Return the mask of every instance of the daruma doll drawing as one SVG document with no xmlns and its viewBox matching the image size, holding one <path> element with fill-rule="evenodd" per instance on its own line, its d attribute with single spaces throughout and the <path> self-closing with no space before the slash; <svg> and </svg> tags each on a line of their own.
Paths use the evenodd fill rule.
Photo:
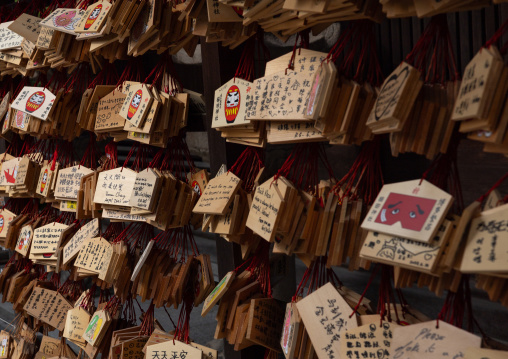
<svg viewBox="0 0 508 359">
<path fill-rule="evenodd" d="M 102 4 L 99 4 L 94 8 L 87 19 L 85 24 L 84 29 L 87 30 L 92 26 L 97 19 L 102 10 Z"/>
<path fill-rule="evenodd" d="M 27 112 L 31 113 L 37 110 L 41 107 L 44 102 L 45 98 L 45 94 L 41 91 L 38 91 L 33 94 L 29 98 L 26 103 L 25 108 Z"/>
<path fill-rule="evenodd" d="M 140 88 L 134 95 L 129 106 L 127 118 L 130 120 L 134 116 L 138 109 L 141 102 L 142 96 L 142 91 Z"/>
<path fill-rule="evenodd" d="M 237 117 L 240 106 L 240 90 L 235 84 L 228 89 L 226 97 L 225 110 L 226 121 L 229 123 L 233 123 Z"/>
</svg>

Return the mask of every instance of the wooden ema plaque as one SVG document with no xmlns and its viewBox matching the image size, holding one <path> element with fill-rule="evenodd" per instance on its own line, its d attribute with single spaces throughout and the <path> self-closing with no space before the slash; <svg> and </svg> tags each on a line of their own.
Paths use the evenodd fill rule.
<svg viewBox="0 0 508 359">
<path fill-rule="evenodd" d="M 109 269 L 113 253 L 113 249 L 111 244 L 108 241 L 101 237 L 95 237 L 97 238 L 92 238 L 86 241 L 82 246 L 77 257 L 74 265 L 87 271 L 98 274 L 99 279 L 108 281 L 106 277 Z"/>
<path fill-rule="evenodd" d="M 54 194 L 55 197 L 64 199 L 77 200 L 79 190 L 82 177 L 92 173 L 94 171 L 84 166 L 76 165 L 68 168 L 60 169 L 58 172 Z"/>
<path fill-rule="evenodd" d="M 339 353 L 340 349 L 340 345 L 344 335 L 344 331 L 358 327 L 356 316 L 350 317 L 352 310 L 348 304 L 331 283 L 328 283 L 301 300 L 296 304 L 301 317 L 316 353 L 319 359 L 329 359 L 331 355 Z"/>
<path fill-rule="evenodd" d="M 15 251 L 26 257 L 28 253 L 33 235 L 34 230 L 33 230 L 32 226 L 28 224 L 29 225 L 24 225 L 21 229 L 19 233 L 18 239 L 16 243 Z"/>
<path fill-rule="evenodd" d="M 78 33 L 94 33 L 99 32 L 104 25 L 107 19 L 107 16 L 111 8 L 111 3 L 104 1 L 99 1 L 88 6 L 86 11 L 79 21 L 76 25 L 75 32 Z"/>
<path fill-rule="evenodd" d="M 82 247 L 86 240 L 96 237 L 99 233 L 99 219 L 93 219 L 84 225 L 80 228 L 63 248 L 62 257 L 63 255 L 62 261 L 63 265 L 68 263 L 77 256 Z"/>
<path fill-rule="evenodd" d="M 111 323 L 111 316 L 107 311 L 103 310 L 99 310 L 94 313 L 83 334 L 83 337 L 86 342 L 93 346 L 98 346 L 107 331 L 108 328 Z"/>
<path fill-rule="evenodd" d="M 72 35 L 76 35 L 76 27 L 81 18 L 85 14 L 85 10 L 81 10 L 70 8 L 60 8 L 53 11 L 53 12 L 40 22 L 40 26 L 60 31 Z"/>
<path fill-rule="evenodd" d="M 16 217 L 16 214 L 6 209 L 0 209 L 0 238 L 5 238 L 7 234 L 11 221 Z"/>
<path fill-rule="evenodd" d="M 233 78 L 215 91 L 215 96 L 213 113 L 212 128 L 219 128 L 235 126 L 248 124 L 251 122 L 246 118 L 247 108 L 251 102 L 251 97 L 254 91 L 252 87 L 252 83 L 239 78 Z"/>
<path fill-rule="evenodd" d="M 93 202 L 106 205 L 119 206 L 123 206 L 130 207 L 130 199 L 136 178 L 136 172 L 128 168 L 116 168 L 111 170 L 101 172 L 99 175 L 98 181 L 94 197 Z"/>
<path fill-rule="evenodd" d="M 25 304 L 23 308 L 28 314 L 61 331 L 64 330 L 67 312 L 74 307 L 60 294 L 54 291 L 39 287 L 35 287 L 32 292 L 28 300 Z"/>
<path fill-rule="evenodd" d="M 146 358 L 174 358 L 197 359 L 202 359 L 202 351 L 188 344 L 186 344 L 176 340 L 171 340 L 157 344 L 151 345 L 146 347 Z"/>
<path fill-rule="evenodd" d="M 274 241 L 276 232 L 277 223 L 280 219 L 279 213 L 289 190 L 284 178 L 281 177 L 275 182 L 273 177 L 256 188 L 248 216 L 246 226 L 265 240 L 270 242 Z"/>
<path fill-rule="evenodd" d="M 458 93 L 453 110 L 451 120 L 481 119 L 485 118 L 486 112 L 490 106 L 492 98 L 492 91 L 495 91 L 496 85 L 500 78 L 500 73 L 503 66 L 502 56 L 494 45 L 489 48 L 482 48 L 473 58 L 468 64 L 464 70 L 464 75 Z"/>
<path fill-rule="evenodd" d="M 402 327 L 393 328 L 393 337 L 390 349 L 390 358 L 409 359 L 464 358 L 464 351 L 469 347 L 481 347 L 481 338 L 447 323 L 443 321 L 439 321 L 439 328 L 436 327 L 436 320 Z"/>
<path fill-rule="evenodd" d="M 213 307 L 225 294 L 229 288 L 229 287 L 235 278 L 237 274 L 233 271 L 226 274 L 217 285 L 210 293 L 204 301 L 201 316 L 205 316 Z"/>
<path fill-rule="evenodd" d="M 445 220 L 434 238 L 428 243 L 424 243 L 374 232 L 369 232 L 366 237 L 360 253 L 361 257 L 377 262 L 385 263 L 391 265 L 396 264 L 403 267 L 418 271 L 428 272 L 432 272 L 435 268 L 439 254 L 442 249 L 442 245 L 451 233 L 453 228 L 452 222 Z"/>
<path fill-rule="evenodd" d="M 470 228 L 460 268 L 460 272 L 469 273 L 496 272 L 508 272 L 508 238 L 506 224 L 506 215 L 508 208 L 507 204 L 481 212 L 479 217 L 474 218 L 471 222 Z"/>
<path fill-rule="evenodd" d="M 33 238 L 30 253 L 35 254 L 49 255 L 48 259 L 55 253 L 60 238 L 60 234 L 68 227 L 67 225 L 55 222 L 46 225 L 38 228 L 34 230 Z"/>
<path fill-rule="evenodd" d="M 135 83 L 125 85 L 124 93 L 126 93 L 126 97 L 120 110 L 119 115 L 130 123 L 136 127 L 142 127 L 151 105 L 153 101 L 153 96 L 146 84 Z"/>
<path fill-rule="evenodd" d="M 241 180 L 231 172 L 227 172 L 210 180 L 207 185 L 203 193 L 194 207 L 193 212 L 197 213 L 223 215 L 227 212 L 229 206 L 241 184 Z"/>
<path fill-rule="evenodd" d="M 5 22 L 0 24 L 0 50 L 4 50 L 16 48 L 20 47 L 23 37 L 14 32 L 10 28 L 13 23 L 12 21 L 10 22 Z"/>
<path fill-rule="evenodd" d="M 39 34 L 41 30 L 41 26 L 40 25 L 41 19 L 35 16 L 23 13 L 15 20 L 10 24 L 8 28 L 12 31 L 16 33 L 23 38 L 33 44 L 37 42 Z"/>
<path fill-rule="evenodd" d="M 384 185 L 362 224 L 361 227 L 368 230 L 427 243 L 434 237 L 450 207 L 452 203 L 452 196 L 425 180 L 413 180 L 410 181 Z"/>
<path fill-rule="evenodd" d="M 83 334 L 84 334 L 91 317 L 87 311 L 81 307 L 75 307 L 67 312 L 66 322 L 64 332 L 62 336 L 74 342 L 77 342 L 84 345 L 86 344 L 83 338 Z"/>
<path fill-rule="evenodd" d="M 11 109 L 15 109 L 42 120 L 47 120 L 55 100 L 56 96 L 47 89 L 42 87 L 33 87 L 25 86 L 20 92 L 11 105 Z"/>
<path fill-rule="evenodd" d="M 399 326 L 394 323 L 383 321 L 380 326 L 380 320 L 351 329 L 345 331 L 340 344 L 340 348 L 339 357 L 348 358 L 389 358 L 389 352 L 393 335 L 393 328 Z"/>
<path fill-rule="evenodd" d="M 252 299 L 250 304 L 248 316 L 248 324 L 246 338 L 252 342 L 256 343 L 277 352 L 280 352 L 280 341 L 279 337 L 282 329 L 282 323 L 284 316 L 284 314 L 280 306 L 275 299 L 269 298 L 265 299 Z"/>
</svg>

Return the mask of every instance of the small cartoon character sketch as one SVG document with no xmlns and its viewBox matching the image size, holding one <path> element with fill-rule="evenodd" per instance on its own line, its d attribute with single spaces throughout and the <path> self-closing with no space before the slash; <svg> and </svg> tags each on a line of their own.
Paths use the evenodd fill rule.
<svg viewBox="0 0 508 359">
<path fill-rule="evenodd" d="M 135 114 L 137 111 L 141 102 L 142 96 L 142 91 L 140 88 L 134 95 L 129 106 L 127 118 L 130 120 Z"/>
<path fill-rule="evenodd" d="M 396 193 L 390 193 L 387 198 L 380 212 L 375 221 L 377 223 L 388 225 L 392 225 L 400 221 L 402 228 L 415 231 L 421 231 L 437 200 Z"/>
<path fill-rule="evenodd" d="M 38 91 L 31 95 L 31 96 L 27 101 L 25 106 L 25 110 L 30 113 L 31 113 L 37 110 L 41 107 L 44 102 L 46 96 L 45 96 L 44 92 L 40 91 Z"/>
<path fill-rule="evenodd" d="M 74 30 L 74 26 L 79 19 L 81 19 L 77 16 L 77 11 L 75 10 L 70 10 L 72 11 L 67 11 L 60 15 L 53 18 L 53 23 L 55 27 L 59 27 L 72 31 Z"/>
<path fill-rule="evenodd" d="M 0 234 L 3 230 L 4 226 L 4 219 L 3 215 L 0 215 Z"/>
<path fill-rule="evenodd" d="M 85 24 L 84 29 L 87 30 L 92 26 L 97 19 L 102 10 L 102 4 L 99 4 L 94 8 L 87 19 Z"/>
<path fill-rule="evenodd" d="M 393 239 L 389 241 L 384 243 L 382 247 L 379 251 L 376 256 L 380 258 L 386 258 L 392 260 L 395 258 L 395 254 L 397 249 L 397 245 L 394 240 L 395 239 Z"/>
<path fill-rule="evenodd" d="M 238 115 L 240 104 L 240 90 L 235 84 L 228 89 L 226 97 L 225 110 L 226 121 L 229 123 L 233 123 Z"/>
</svg>

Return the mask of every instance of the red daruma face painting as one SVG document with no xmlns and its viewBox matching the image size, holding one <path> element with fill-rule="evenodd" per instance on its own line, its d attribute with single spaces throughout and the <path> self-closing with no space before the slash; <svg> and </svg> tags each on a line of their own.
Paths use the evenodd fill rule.
<svg viewBox="0 0 508 359">
<path fill-rule="evenodd" d="M 127 118 L 130 120 L 135 114 L 137 111 L 141 102 L 142 96 L 142 91 L 140 88 L 134 95 L 131 102 L 129 106 Z"/>
<path fill-rule="evenodd" d="M 38 91 L 33 94 L 29 98 L 26 103 L 25 108 L 27 112 L 31 113 L 37 110 L 41 107 L 44 102 L 45 98 L 45 94 L 41 91 Z"/>
<path fill-rule="evenodd" d="M 240 105 L 240 90 L 235 84 L 228 89 L 226 97 L 225 110 L 226 121 L 229 123 L 233 123 L 237 117 Z"/>
<path fill-rule="evenodd" d="M 420 232 L 437 200 L 395 193 L 390 193 L 387 198 L 380 212 L 375 221 L 377 223 L 388 225 L 392 225 L 398 222 L 401 223 L 402 228 Z"/>
<path fill-rule="evenodd" d="M 102 9 L 102 4 L 99 4 L 93 9 L 86 21 L 84 28 L 86 30 L 88 30 L 93 24 L 97 19 Z"/>
</svg>

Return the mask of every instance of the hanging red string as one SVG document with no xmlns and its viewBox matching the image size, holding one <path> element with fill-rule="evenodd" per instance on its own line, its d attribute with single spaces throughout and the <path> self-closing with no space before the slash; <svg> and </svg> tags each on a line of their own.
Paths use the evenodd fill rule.
<svg viewBox="0 0 508 359">
<path fill-rule="evenodd" d="M 264 166 L 264 154 L 261 149 L 248 146 L 242 153 L 230 169 L 229 172 L 231 172 L 242 180 L 242 187 L 245 191 L 250 192 L 254 189 L 255 181 L 260 171 Z"/>
<path fill-rule="evenodd" d="M 309 192 L 315 196 L 319 195 L 319 162 L 322 163 L 326 171 L 331 182 L 335 184 L 336 180 L 332 168 L 327 158 L 323 145 L 319 143 L 301 143 L 296 145 L 282 166 L 274 177 L 275 182 L 281 176 L 283 176 L 292 182 L 297 189 Z"/>
<path fill-rule="evenodd" d="M 333 189 L 341 203 L 343 199 L 347 197 L 353 200 L 362 199 L 366 205 L 372 205 L 383 185 L 383 177 L 380 159 L 381 141 L 380 137 L 376 136 L 373 140 L 363 144 L 359 154 L 348 173 L 340 180 L 336 184 Z"/>
</svg>

